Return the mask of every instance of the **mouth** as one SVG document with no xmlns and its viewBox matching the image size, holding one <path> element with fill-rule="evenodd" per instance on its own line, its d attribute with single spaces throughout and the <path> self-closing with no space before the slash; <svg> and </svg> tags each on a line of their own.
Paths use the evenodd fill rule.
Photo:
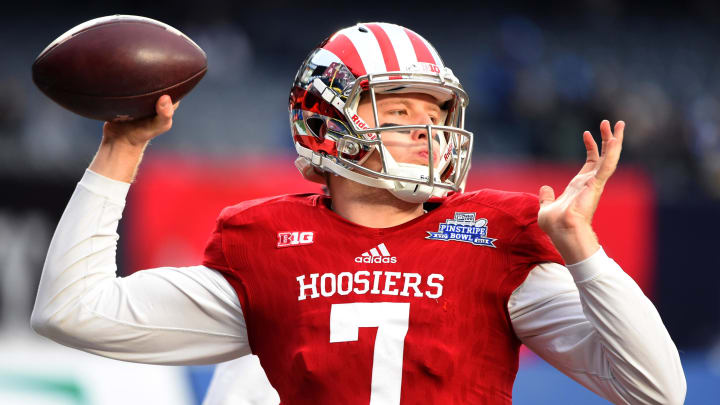
<svg viewBox="0 0 720 405">
<path fill-rule="evenodd" d="M 428 159 L 429 153 L 427 150 L 418 151 L 415 155 L 417 162 L 418 160 L 417 164 L 421 164 L 427 166 L 428 164 Z M 437 153 L 433 153 L 434 157 L 433 162 L 433 164 L 437 164 L 438 159 L 437 157 Z"/>
<path fill-rule="evenodd" d="M 389 148 L 396 159 L 400 162 L 419 165 L 428 166 L 428 162 L 429 152 L 427 142 L 402 142 L 394 141 L 390 142 L 386 141 L 385 146 Z M 441 156 L 439 144 L 433 142 L 433 161 L 434 165 L 438 164 Z"/>
</svg>

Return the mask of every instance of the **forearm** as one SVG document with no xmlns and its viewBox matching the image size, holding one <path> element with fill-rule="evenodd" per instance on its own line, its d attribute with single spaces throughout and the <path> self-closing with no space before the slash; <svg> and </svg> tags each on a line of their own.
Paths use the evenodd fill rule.
<svg viewBox="0 0 720 405">
<path fill-rule="evenodd" d="M 131 183 L 134 179 L 148 142 L 143 142 L 133 143 L 125 139 L 109 139 L 105 136 L 92 162 L 89 167 L 91 171 L 111 179 L 127 183 Z"/>
<path fill-rule="evenodd" d="M 62 344 L 105 356 L 130 361 L 165 364 L 186 364 L 209 363 L 228 360 L 248 352 L 246 331 L 239 303 L 232 289 L 220 274 L 210 269 L 200 267 L 155 269 L 138 272 L 126 278 L 117 278 L 115 258 L 118 222 L 121 217 L 129 184 L 115 181 L 87 172 L 75 191 L 59 223 L 48 252 L 31 321 L 33 327 L 37 332 Z"/>
<path fill-rule="evenodd" d="M 596 254 L 583 263 L 569 267 L 578 289 L 584 314 L 601 339 L 595 349 L 602 353 L 605 361 L 610 366 L 612 378 L 609 382 L 628 403 L 667 404 L 682 404 L 685 396 L 686 384 L 678 352 L 655 307 L 632 279 L 614 261 L 603 254 Z"/>
<path fill-rule="evenodd" d="M 599 251 L 587 261 L 570 267 L 570 271 L 557 264 L 542 264 L 531 271 L 527 279 L 512 295 L 508 307 L 516 333 L 526 345 L 564 373 L 612 402 L 622 404 L 681 404 L 687 389 L 678 353 L 655 308 L 638 287 L 604 252 Z"/>
<path fill-rule="evenodd" d="M 158 99 L 156 106 L 156 116 L 143 119 L 124 122 L 104 122 L 102 141 L 99 149 L 89 168 L 94 172 L 108 178 L 127 183 L 132 182 L 144 152 L 150 140 L 172 128 L 172 118 L 179 103 L 173 104 L 169 96 L 165 95 Z"/>
<path fill-rule="evenodd" d="M 52 323 L 60 327 L 59 315 L 67 310 L 69 305 L 77 306 L 88 291 L 88 286 L 115 277 L 116 270 L 115 253 L 118 236 L 116 232 L 118 221 L 122 213 L 125 195 L 129 187 L 127 183 L 108 181 L 104 188 L 104 196 L 95 195 L 91 190 L 95 187 L 97 175 L 87 174 L 78 185 L 59 222 L 48 251 L 41 278 L 32 318 L 33 327 L 42 334 Z"/>
<path fill-rule="evenodd" d="M 581 226 L 565 228 L 549 233 L 550 238 L 566 264 L 571 265 L 587 259 L 597 252 L 601 248 L 598 239 L 590 224 L 582 224 Z"/>
</svg>

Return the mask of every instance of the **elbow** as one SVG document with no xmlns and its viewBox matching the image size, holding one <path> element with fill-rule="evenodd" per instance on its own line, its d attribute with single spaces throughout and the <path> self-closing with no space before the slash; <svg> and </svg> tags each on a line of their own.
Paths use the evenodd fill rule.
<svg viewBox="0 0 720 405">
<path fill-rule="evenodd" d="M 614 391 L 619 395 L 612 399 L 605 397 L 615 403 L 622 404 L 673 405 L 684 405 L 687 389 L 686 380 L 679 357 L 675 359 L 670 358 L 647 367 L 644 372 L 639 369 L 635 369 L 635 373 L 625 374 L 629 379 L 614 377 Z"/>
<path fill-rule="evenodd" d="M 687 387 L 685 377 L 681 371 L 678 381 L 674 381 L 674 384 L 670 384 L 661 392 L 662 398 L 661 404 L 672 405 L 680 405 L 684 404 L 686 395 Z"/>
<path fill-rule="evenodd" d="M 674 359 L 668 361 L 663 369 L 666 371 L 665 377 L 659 386 L 659 392 L 663 401 L 659 403 L 670 405 L 682 405 L 685 401 L 687 389 L 687 383 L 679 354 L 676 350 L 674 353 Z"/>
<path fill-rule="evenodd" d="M 662 405 L 683 405 L 685 401 L 686 390 L 684 387 L 681 389 L 676 388 L 672 387 L 674 388 L 665 389 L 657 391 L 655 396 L 653 400 L 647 403 L 653 404 Z"/>
<path fill-rule="evenodd" d="M 686 385 L 684 375 L 680 380 L 669 382 L 661 386 L 646 385 L 633 387 L 618 396 L 614 398 L 608 397 L 604 397 L 614 403 L 621 404 L 673 405 L 683 405 L 685 401 L 686 391 Z"/>
<path fill-rule="evenodd" d="M 680 405 L 684 404 L 687 390 L 687 386 L 685 376 L 681 365 L 677 363 L 676 367 L 669 366 L 665 368 L 666 373 L 661 378 L 657 378 L 648 390 L 649 397 L 646 397 L 646 401 L 640 401 L 643 403 L 666 405 Z M 630 403 L 634 403 L 632 400 Z"/>
<path fill-rule="evenodd" d="M 32 329 L 38 334 L 42 336 L 64 345 L 69 345 L 69 342 L 75 339 L 78 331 L 72 324 L 65 321 L 57 314 L 48 313 L 47 311 L 41 311 L 36 308 L 31 314 L 30 323 Z"/>
<path fill-rule="evenodd" d="M 52 335 L 51 330 L 56 329 L 52 324 L 50 317 L 46 314 L 36 308 L 35 308 L 31 314 L 30 323 L 31 327 L 35 332 L 40 335 L 52 339 Z"/>
</svg>

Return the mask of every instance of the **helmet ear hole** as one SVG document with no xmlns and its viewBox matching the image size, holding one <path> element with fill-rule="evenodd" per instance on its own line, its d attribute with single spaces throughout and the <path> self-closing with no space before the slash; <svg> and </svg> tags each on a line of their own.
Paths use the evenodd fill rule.
<svg viewBox="0 0 720 405">
<path fill-rule="evenodd" d="M 324 120 L 320 118 L 314 117 L 310 117 L 306 119 L 306 125 L 308 129 L 312 134 L 315 137 L 321 141 L 324 141 L 327 131 L 327 127 Z"/>
</svg>

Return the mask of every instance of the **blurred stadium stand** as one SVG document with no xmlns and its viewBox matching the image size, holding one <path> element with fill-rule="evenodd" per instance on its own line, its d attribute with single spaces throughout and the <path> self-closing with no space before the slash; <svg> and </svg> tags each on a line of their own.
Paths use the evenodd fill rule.
<svg viewBox="0 0 720 405">
<path fill-rule="evenodd" d="M 291 166 L 293 151 L 287 126 L 287 91 L 298 66 L 311 47 L 335 29 L 358 21 L 381 20 L 407 25 L 427 37 L 462 80 L 471 97 L 467 127 L 476 134 L 473 168 L 480 174 L 519 164 L 578 166 L 583 159 L 582 130 L 596 130 L 601 119 L 626 120 L 628 128 L 621 166 L 643 174 L 651 186 L 654 231 L 645 237 L 652 246 L 653 298 L 683 356 L 689 384 L 687 404 L 715 403 L 720 393 L 720 261 L 715 250 L 720 241 L 716 229 L 720 222 L 720 82 L 716 73 L 720 64 L 720 3 L 702 0 L 679 3 L 590 0 L 550 4 L 518 1 L 488 6 L 414 1 L 412 10 L 374 0 L 351 8 L 352 4 L 267 1 L 261 6 L 220 0 L 159 2 L 113 0 L 106 2 L 31 2 L 8 5 L 0 15 L 0 186 L 0 348 L 15 348 L 17 339 L 43 342 L 31 334 L 26 323 L 48 240 L 77 179 L 88 164 L 99 141 L 101 124 L 71 114 L 46 99 L 32 84 L 29 67 L 37 54 L 58 35 L 90 18 L 117 13 L 142 15 L 162 20 L 184 31 L 209 53 L 209 73 L 182 103 L 172 132 L 155 140 L 147 156 L 170 155 L 181 161 L 244 163 L 263 157 Z M 516 404 L 593 403 L 592 395 L 531 356 L 525 359 L 516 386 Z M 0 354 L 0 393 L 8 392 L 9 376 L 16 366 Z M 189 369 L 199 396 L 210 368 Z M 121 270 L 131 272 L 130 262 L 122 258 Z M 300 186 L 299 176 L 282 181 Z M 610 237 L 613 225 L 604 224 Z M 126 223 L 124 232 L 135 232 Z"/>
</svg>

